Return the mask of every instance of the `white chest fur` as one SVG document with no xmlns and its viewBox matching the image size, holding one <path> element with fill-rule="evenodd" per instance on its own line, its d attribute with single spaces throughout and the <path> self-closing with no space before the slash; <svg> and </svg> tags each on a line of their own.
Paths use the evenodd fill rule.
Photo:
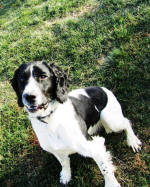
<svg viewBox="0 0 150 187">
<path fill-rule="evenodd" d="M 49 127 L 50 125 L 54 125 L 52 124 L 47 124 L 40 121 L 36 119 L 31 119 L 32 126 L 36 134 L 39 141 L 41 147 L 46 151 L 50 152 L 54 152 L 60 150 L 66 149 L 67 148 L 63 141 L 62 141 L 60 136 L 59 135 L 59 131 L 57 134 L 57 131 L 51 131 Z"/>
<path fill-rule="evenodd" d="M 44 123 L 40 121 L 36 118 L 30 118 L 31 123 L 39 141 L 40 145 L 44 150 L 52 153 L 56 153 L 58 151 L 66 151 L 70 153 L 76 152 L 75 149 L 74 144 L 75 146 L 77 139 L 78 141 L 80 140 L 76 138 L 83 136 L 80 129 L 79 125 L 77 121 L 74 117 L 74 113 L 72 110 L 72 105 L 69 104 L 69 107 L 64 107 L 64 105 L 59 106 L 52 116 L 51 115 L 49 119 L 47 119 L 47 123 Z M 68 103 L 65 104 L 68 105 Z"/>
</svg>

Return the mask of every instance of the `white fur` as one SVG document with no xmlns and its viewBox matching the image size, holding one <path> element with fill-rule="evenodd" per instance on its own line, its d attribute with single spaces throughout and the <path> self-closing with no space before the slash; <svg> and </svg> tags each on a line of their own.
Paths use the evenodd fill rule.
<svg viewBox="0 0 150 187">
<path fill-rule="evenodd" d="M 106 148 L 104 144 L 104 138 L 100 137 L 94 136 L 92 141 L 88 141 L 82 133 L 80 128 L 79 121 L 76 117 L 77 114 L 75 112 L 72 104 L 69 98 L 65 103 L 56 105 L 55 110 L 50 116 L 45 119 L 46 124 L 37 119 L 33 116 L 29 114 L 30 119 L 34 130 L 38 138 L 41 147 L 45 150 L 51 153 L 56 156 L 62 166 L 62 170 L 60 174 L 60 183 L 67 184 L 71 179 L 71 175 L 70 162 L 69 155 L 76 152 L 86 157 L 93 158 L 104 176 L 105 182 L 105 187 L 118 187 L 120 186 L 116 179 L 114 175 L 115 168 L 112 163 L 110 153 L 106 151 Z M 89 129 L 92 133 L 96 131 L 99 127 L 100 123 L 103 125 L 107 133 L 113 132 L 118 132 L 124 130 L 126 131 L 127 137 L 128 145 L 132 147 L 134 151 L 140 149 L 141 142 L 135 135 L 128 120 L 123 116 L 120 104 L 112 93 L 112 92 L 105 88 L 102 89 L 106 92 L 108 98 L 108 102 L 105 108 L 101 112 L 100 118 L 100 122 L 96 125 L 93 130 Z M 88 96 L 83 89 L 79 89 L 71 92 L 68 96 L 73 96 L 78 98 L 79 93 Z M 53 108 L 54 105 L 50 104 L 48 108 Z"/>
<path fill-rule="evenodd" d="M 47 100 L 45 95 L 43 95 L 39 86 L 37 86 L 37 83 L 34 77 L 33 78 L 32 68 L 34 67 L 30 66 L 30 73 L 31 75 L 28 81 L 28 84 L 26 85 L 22 95 L 22 100 L 24 104 L 24 105 L 28 107 L 29 104 L 24 97 L 25 94 L 32 95 L 34 95 L 36 98 L 36 105 L 39 105 L 43 103 L 44 101 L 44 104 Z"/>
</svg>

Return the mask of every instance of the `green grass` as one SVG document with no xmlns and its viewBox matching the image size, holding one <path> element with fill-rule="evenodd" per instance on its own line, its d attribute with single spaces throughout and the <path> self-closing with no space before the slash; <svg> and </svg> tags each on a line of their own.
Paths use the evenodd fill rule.
<svg viewBox="0 0 150 187">
<path fill-rule="evenodd" d="M 57 160 L 51 155 L 41 150 L 24 111 L 17 106 L 16 97 L 8 81 L 12 78 L 14 71 L 21 63 L 36 60 L 45 59 L 60 66 L 68 73 L 71 80 L 70 89 L 92 85 L 105 86 L 113 91 L 121 103 L 124 113 L 133 123 L 133 127 L 136 133 L 143 142 L 143 150 L 139 153 L 135 154 L 126 145 L 124 133 L 108 135 L 102 133 L 106 138 L 106 145 L 108 150 L 111 150 L 113 157 L 113 161 L 117 166 L 116 176 L 123 187 L 148 187 L 150 183 L 149 177 L 150 173 L 150 130 L 149 126 L 150 106 L 150 18 L 150 2 L 147 0 L 81 0 L 15 0 L 10 1 L 6 0 L 0 0 L 0 76 L 0 137 L 0 186 L 46 186 L 59 187 L 59 173 L 61 168 Z M 97 166 L 93 160 L 75 154 L 71 156 L 72 179 L 69 185 L 71 187 L 92 187 L 104 186 L 104 180 Z"/>
</svg>

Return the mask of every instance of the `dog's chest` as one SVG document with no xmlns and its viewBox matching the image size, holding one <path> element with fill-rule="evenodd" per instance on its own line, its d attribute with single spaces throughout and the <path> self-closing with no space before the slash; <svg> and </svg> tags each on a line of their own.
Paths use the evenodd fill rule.
<svg viewBox="0 0 150 187">
<path fill-rule="evenodd" d="M 39 121 L 40 120 L 35 119 L 31 119 L 32 126 L 36 134 L 39 141 L 41 147 L 46 151 L 50 152 L 54 152 L 67 149 L 67 145 L 65 143 L 61 138 L 59 134 L 59 131 L 58 131 L 54 129 L 58 127 L 55 127 L 55 124 L 51 123 L 50 125 L 54 126 L 51 128 L 50 129 L 49 124 L 44 123 Z"/>
</svg>

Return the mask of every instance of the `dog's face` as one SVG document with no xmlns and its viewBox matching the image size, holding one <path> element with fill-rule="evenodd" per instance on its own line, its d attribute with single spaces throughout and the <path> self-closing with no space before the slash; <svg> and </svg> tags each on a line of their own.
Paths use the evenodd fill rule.
<svg viewBox="0 0 150 187">
<path fill-rule="evenodd" d="M 66 75 L 60 68 L 53 64 L 49 64 L 49 66 L 46 62 L 42 61 L 36 61 L 38 62 L 34 62 L 26 64 L 22 64 L 16 71 L 12 80 L 11 79 L 12 86 L 14 89 L 18 97 L 18 103 L 20 107 L 21 107 L 25 106 L 28 112 L 31 113 L 38 115 L 44 111 L 48 110 L 47 109 L 54 100 L 56 100 L 61 103 L 62 103 L 67 99 L 68 85 L 68 80 Z"/>
</svg>

